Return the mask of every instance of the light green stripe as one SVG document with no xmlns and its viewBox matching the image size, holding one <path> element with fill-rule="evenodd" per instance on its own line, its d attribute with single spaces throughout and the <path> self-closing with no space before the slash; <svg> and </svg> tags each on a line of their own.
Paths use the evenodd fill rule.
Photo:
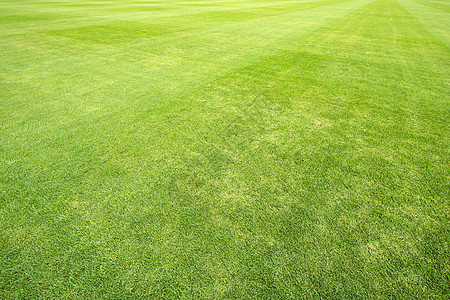
<svg viewBox="0 0 450 300">
<path fill-rule="evenodd" d="M 448 47 L 450 47 L 450 14 L 442 10 L 434 8 L 430 6 L 423 5 L 411 0 L 397 0 L 408 12 L 421 22 L 426 29 Z"/>
</svg>

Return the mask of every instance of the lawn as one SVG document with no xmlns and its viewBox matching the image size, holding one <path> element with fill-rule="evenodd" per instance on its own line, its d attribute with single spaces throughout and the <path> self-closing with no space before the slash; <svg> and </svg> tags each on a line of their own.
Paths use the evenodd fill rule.
<svg viewBox="0 0 450 300">
<path fill-rule="evenodd" d="M 150 1 L 0 0 L 0 299 L 448 299 L 450 282 L 450 2 L 446 0 L 252 0 Z"/>
</svg>

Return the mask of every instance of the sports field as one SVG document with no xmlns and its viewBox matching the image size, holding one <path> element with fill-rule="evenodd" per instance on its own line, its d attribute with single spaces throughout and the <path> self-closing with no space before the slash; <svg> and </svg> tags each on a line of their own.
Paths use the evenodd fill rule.
<svg viewBox="0 0 450 300">
<path fill-rule="evenodd" d="M 450 282 L 450 0 L 286 0 L 130 1 L 0 0 L 0 299 L 448 299 Z"/>
</svg>

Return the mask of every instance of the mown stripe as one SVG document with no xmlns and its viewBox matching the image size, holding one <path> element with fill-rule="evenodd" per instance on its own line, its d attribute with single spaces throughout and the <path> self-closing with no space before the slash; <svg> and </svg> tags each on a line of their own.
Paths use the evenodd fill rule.
<svg viewBox="0 0 450 300">
<path fill-rule="evenodd" d="M 49 34 L 107 44 L 128 42 L 133 39 L 167 34 L 213 26 L 218 25 L 223 25 L 229 23 L 243 22 L 257 19 L 282 16 L 283 14 L 299 12 L 305 10 L 323 7 L 347 2 L 352 0 L 328 0 L 324 1 L 318 1 L 279 5 L 261 8 L 252 8 L 224 10 L 212 12 L 179 15 L 174 18 L 173 16 L 153 19 L 151 15 L 148 16 L 148 20 L 142 19 L 138 22 L 132 22 L 126 21 L 95 25 L 86 26 L 57 30 L 43 31 Z M 115 14 L 110 17 L 115 18 Z"/>
</svg>

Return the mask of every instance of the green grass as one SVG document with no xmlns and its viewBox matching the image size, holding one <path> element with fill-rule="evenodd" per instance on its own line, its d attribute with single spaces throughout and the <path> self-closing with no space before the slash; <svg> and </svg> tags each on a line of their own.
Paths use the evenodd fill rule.
<svg viewBox="0 0 450 300">
<path fill-rule="evenodd" d="M 450 2 L 409 0 L 240 1 L 0 1 L 0 248 L 0 299 L 346 299 L 447 299 L 450 295 L 449 154 Z"/>
</svg>

